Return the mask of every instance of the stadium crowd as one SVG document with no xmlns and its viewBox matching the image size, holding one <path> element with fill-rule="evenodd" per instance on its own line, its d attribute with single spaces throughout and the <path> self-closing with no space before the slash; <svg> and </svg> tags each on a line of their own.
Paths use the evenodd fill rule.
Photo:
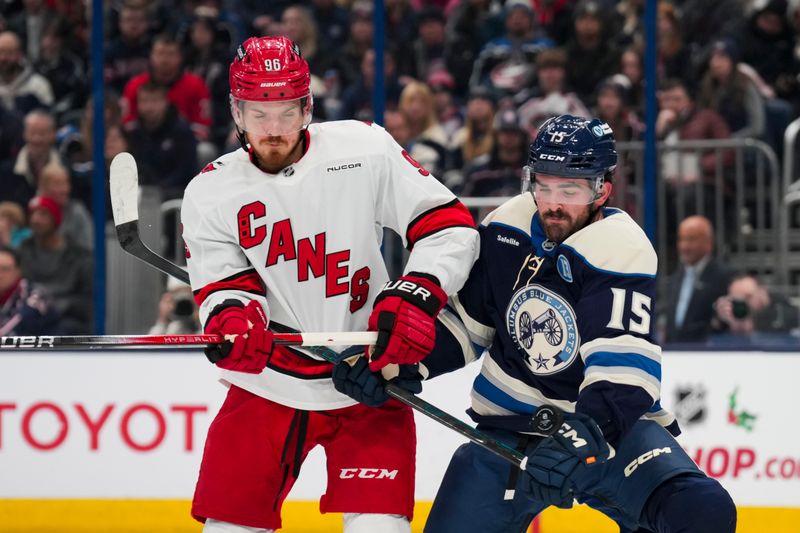
<svg viewBox="0 0 800 533">
<path fill-rule="evenodd" d="M 603 118 L 620 142 L 643 140 L 644 125 L 642 0 L 386 0 L 384 75 L 387 131 L 419 162 L 458 195 L 468 197 L 517 195 L 530 141 L 546 118 L 565 113 Z M 237 45 L 249 36 L 285 34 L 299 45 L 311 68 L 315 118 L 372 120 L 372 88 L 375 69 L 373 0 L 122 0 L 105 2 L 105 161 L 122 151 L 131 151 L 139 166 L 141 184 L 160 187 L 164 199 L 180 198 L 187 183 L 208 161 L 239 146 L 229 109 L 228 67 Z M 31 332 L 22 326 L 37 312 L 38 333 L 89 333 L 91 329 L 91 252 L 94 229 L 91 222 L 92 128 L 88 2 L 65 0 L 0 0 L 0 242 L 10 275 L 0 287 L 0 330 L 5 335 Z M 800 114 L 800 0 L 662 0 L 658 2 L 658 114 L 655 129 L 660 141 L 757 138 L 781 155 L 785 127 Z M 691 294 L 709 288 L 699 283 L 713 246 L 710 220 L 668 221 L 678 246 L 669 264 L 671 290 L 660 307 L 662 341 L 703 341 L 712 333 L 753 332 L 735 321 L 758 318 L 759 304 L 753 299 L 744 314 L 729 301 L 746 301 L 753 294 L 733 295 L 738 291 L 766 293 L 758 280 L 727 273 L 714 292 L 691 303 Z M 663 164 L 659 179 L 669 182 L 668 192 L 699 180 L 713 198 L 718 154 L 700 154 L 694 166 Z M 641 176 L 622 158 L 615 177 L 619 191 L 613 204 L 636 211 L 625 191 L 640 186 Z M 780 333 L 798 330 L 796 310 Z M 692 332 L 688 338 L 679 336 L 684 323 Z M 159 314 L 161 322 L 169 313 L 165 307 Z"/>
</svg>

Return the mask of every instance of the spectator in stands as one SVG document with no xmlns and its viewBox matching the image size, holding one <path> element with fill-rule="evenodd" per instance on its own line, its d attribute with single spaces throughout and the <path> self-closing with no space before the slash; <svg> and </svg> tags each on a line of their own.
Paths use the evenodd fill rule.
<svg viewBox="0 0 800 533">
<path fill-rule="evenodd" d="M 126 134 L 129 146 L 129 150 L 137 161 L 140 185 L 154 185 L 160 188 L 164 198 L 177 198 L 182 196 L 184 188 L 196 173 L 198 168 L 196 141 L 188 124 L 180 116 L 168 97 L 168 88 L 151 80 L 139 86 L 137 93 L 138 119 L 126 126 Z"/>
<path fill-rule="evenodd" d="M 312 0 L 312 11 L 315 22 L 320 34 L 320 44 L 324 46 L 335 56 L 347 40 L 349 20 L 349 15 L 346 9 L 338 4 L 335 0 Z"/>
<path fill-rule="evenodd" d="M 750 78 L 738 70 L 739 54 L 738 44 L 729 39 L 714 41 L 711 48 L 708 69 L 701 82 L 698 105 L 716 111 L 726 122 L 731 130 L 731 136 L 743 138 L 762 138 L 765 127 L 765 109 L 764 102 L 757 88 Z"/>
<path fill-rule="evenodd" d="M 730 37 L 738 35 L 742 30 L 744 17 L 743 6 L 747 3 L 740 0 L 682 0 L 674 3 L 680 6 L 681 16 L 681 33 L 686 39 L 695 45 L 693 52 L 699 52 L 715 39 L 722 37 Z"/>
<path fill-rule="evenodd" d="M 31 230 L 26 225 L 25 213 L 22 207 L 17 203 L 9 201 L 2 201 L 0 204 L 0 244 L 16 249 L 23 241 L 31 235 Z"/>
<path fill-rule="evenodd" d="M 68 31 L 64 36 L 64 46 L 73 54 L 79 57 L 84 64 L 89 63 L 91 33 L 90 28 L 89 15 L 91 10 L 86 9 L 86 5 L 80 2 L 61 1 L 49 2 L 46 3 L 52 4 L 56 17 Z"/>
<path fill-rule="evenodd" d="M 645 2 L 641 0 L 621 0 L 616 3 L 616 14 L 618 17 L 619 27 L 616 38 L 617 44 L 622 47 L 641 46 L 644 38 L 644 30 L 643 26 Z"/>
<path fill-rule="evenodd" d="M 35 64 L 36 70 L 46 78 L 51 85 L 55 98 L 51 111 L 58 117 L 63 117 L 82 108 L 87 97 L 88 91 L 87 70 L 80 58 L 70 51 L 65 45 L 65 37 L 67 30 L 60 21 L 54 21 L 42 30 L 39 60 Z"/>
<path fill-rule="evenodd" d="M 91 251 L 94 247 L 94 231 L 92 218 L 87 209 L 81 202 L 71 198 L 71 182 L 68 170 L 60 164 L 49 164 L 41 171 L 37 192 L 37 196 L 52 198 L 59 206 L 62 212 L 62 221 L 59 227 L 59 231 L 65 238 L 74 242 L 84 248 Z"/>
<path fill-rule="evenodd" d="M 398 111 L 387 110 L 384 115 L 384 126 L 387 131 L 395 140 L 400 146 L 406 150 L 410 148 L 412 139 L 410 129 L 405 115 Z"/>
<path fill-rule="evenodd" d="M 303 56 L 307 60 L 312 75 L 320 80 L 324 78 L 325 73 L 333 68 L 335 64 L 335 56 L 325 47 L 325 43 L 321 42 L 318 35 L 318 29 L 310 10 L 306 7 L 301 5 L 294 5 L 286 8 L 281 17 L 283 33 L 299 46 Z"/>
<path fill-rule="evenodd" d="M 433 104 L 433 97 L 431 91 L 423 82 L 411 82 L 405 86 L 400 96 L 398 109 L 405 117 L 409 127 L 412 140 L 408 152 L 417 162 L 439 179 L 442 180 L 444 171 L 448 167 L 449 157 L 449 142 L 443 129 L 438 121 Z"/>
<path fill-rule="evenodd" d="M 616 142 L 623 142 L 639 140 L 644 132 L 644 126 L 634 111 L 630 109 L 631 93 L 631 82 L 624 74 L 616 74 L 602 81 L 597 88 L 596 105 L 594 115 L 606 122 L 612 128 Z"/>
<path fill-rule="evenodd" d="M 702 108 L 696 105 L 685 83 L 678 79 L 664 81 L 658 94 L 660 109 L 656 124 L 656 136 L 668 143 L 690 140 L 727 139 L 731 137 L 729 127 L 723 118 L 715 111 Z M 693 183 L 704 179 L 713 186 L 717 157 L 713 151 L 705 151 L 698 160 L 691 154 L 666 153 L 662 156 L 663 176 L 674 186 Z M 730 157 L 726 156 L 722 162 L 729 162 Z M 682 156 L 683 161 L 676 160 Z"/>
<path fill-rule="evenodd" d="M 678 78 L 693 91 L 697 85 L 698 71 L 693 61 L 691 51 L 687 44 L 681 29 L 679 17 L 674 5 L 663 0 L 658 3 L 658 37 L 657 41 L 658 59 L 658 76 L 660 80 Z"/>
<path fill-rule="evenodd" d="M 717 341 L 729 340 L 739 344 L 747 336 L 752 341 L 787 340 L 792 338 L 792 344 L 796 344 L 800 318 L 797 307 L 791 304 L 785 295 L 768 290 L 755 275 L 748 274 L 734 276 L 727 289 L 727 294 L 719 298 L 714 304 L 715 316 L 715 331 L 723 334 L 728 333 L 728 337 L 721 336 L 713 340 Z"/>
<path fill-rule="evenodd" d="M 490 90 L 484 87 L 476 87 L 471 92 L 466 105 L 465 125 L 457 132 L 453 138 L 452 144 L 455 151 L 455 166 L 462 168 L 469 164 L 482 155 L 487 154 L 492 150 L 494 139 L 493 130 L 496 107 L 495 100 Z"/>
<path fill-rule="evenodd" d="M 119 124 L 115 124 L 106 129 L 106 137 L 104 145 L 104 154 L 106 162 L 106 167 L 109 167 L 111 162 L 115 156 L 122 152 L 129 151 L 129 145 L 127 137 L 123 128 Z"/>
<path fill-rule="evenodd" d="M 457 96 L 466 96 L 470 87 L 469 82 L 476 60 L 483 46 L 490 38 L 489 26 L 487 22 L 491 17 L 489 0 L 464 0 L 454 5 L 447 18 L 446 29 L 447 41 L 446 60 L 448 72 L 452 75 L 457 84 L 454 91 Z"/>
<path fill-rule="evenodd" d="M 594 115 L 609 124 L 617 142 L 627 142 L 639 140 L 643 137 L 644 125 L 630 108 L 631 83 L 624 74 L 616 74 L 600 82 L 597 91 L 596 104 Z M 637 175 L 636 161 L 631 157 L 629 151 L 618 150 L 617 166 L 614 173 L 614 185 L 609 204 L 620 207 L 636 218 L 638 206 L 634 186 L 637 181 L 641 183 L 641 176 Z"/>
<path fill-rule="evenodd" d="M 57 15 L 45 0 L 25 0 L 20 11 L 8 19 L 8 29 L 20 37 L 22 47 L 27 58 L 34 64 L 39 59 L 41 50 L 40 46 L 43 33 L 48 26 L 57 19 Z"/>
<path fill-rule="evenodd" d="M 38 289 L 32 285 L 30 281 L 24 278 L 20 269 L 20 260 L 17 251 L 5 245 L 0 244 L 0 335 L 6 336 L 19 335 L 44 335 L 56 333 L 56 328 L 58 321 L 58 316 Z"/>
<path fill-rule="evenodd" d="M 464 125 L 464 117 L 460 107 L 456 101 L 453 91 L 455 90 L 455 81 L 451 75 L 445 70 L 436 70 L 427 78 L 427 85 L 430 87 L 433 97 L 434 108 L 439 122 L 444 130 L 445 134 L 448 139 L 452 140 L 455 134 Z"/>
<path fill-rule="evenodd" d="M 643 58 L 641 52 L 636 47 L 629 47 L 623 51 L 620 60 L 620 73 L 627 77 L 631 84 L 630 93 L 630 108 L 640 117 L 644 117 L 644 101 L 645 97 L 644 86 L 644 71 Z"/>
<path fill-rule="evenodd" d="M 590 104 L 596 87 L 600 81 L 615 73 L 618 67 L 621 53 L 611 38 L 608 19 L 610 15 L 597 0 L 581 0 L 574 10 L 574 35 L 565 47 L 569 68 L 567 74 L 567 86 L 577 94 L 581 101 Z"/>
<path fill-rule="evenodd" d="M 43 110 L 35 110 L 26 115 L 24 121 L 23 139 L 25 143 L 14 161 L 11 171 L 18 177 L 13 180 L 19 184 L 16 188 L 18 197 L 14 200 L 26 205 L 36 190 L 42 169 L 50 163 L 60 164 L 60 157 L 55 147 L 56 133 L 55 120 L 51 113 Z M 19 180 L 24 180 L 24 184 Z"/>
<path fill-rule="evenodd" d="M 498 98 L 509 97 L 518 105 L 529 97 L 529 89 L 535 77 L 535 62 L 537 54 L 542 50 L 554 46 L 553 41 L 547 37 L 541 29 L 536 26 L 536 21 L 529 0 L 508 0 L 504 6 L 505 33 L 501 36 L 490 40 L 483 48 L 475 63 L 470 80 L 470 86 L 485 85 L 491 88 Z"/>
<path fill-rule="evenodd" d="M 744 32 L 739 36 L 742 53 L 742 61 L 752 66 L 775 92 L 775 96 L 798 103 L 798 93 L 800 89 L 798 78 L 800 71 L 800 58 L 797 54 L 798 33 L 793 31 L 787 19 L 787 0 L 761 0 L 751 3 L 751 10 Z"/>
<path fill-rule="evenodd" d="M 511 109 L 502 111 L 497 114 L 494 130 L 494 142 L 491 152 L 476 159 L 465 171 L 464 185 L 460 193 L 464 196 L 482 197 L 495 196 L 511 196 L 519 194 L 521 185 L 522 171 L 528 156 L 529 137 L 525 130 L 520 126 L 517 113 Z M 478 211 L 476 218 L 478 222 L 494 208 L 486 208 Z"/>
<path fill-rule="evenodd" d="M 704 342 L 710 333 L 714 302 L 725 293 L 733 274 L 726 264 L 713 256 L 714 242 L 714 231 L 710 220 L 702 216 L 696 215 L 685 218 L 678 227 L 677 249 L 679 264 L 678 269 L 669 276 L 662 310 L 659 314 L 663 332 L 662 341 L 668 343 L 691 343 Z"/>
<path fill-rule="evenodd" d="M 148 59 L 151 47 L 147 14 L 145 8 L 139 3 L 124 1 L 119 12 L 119 35 L 113 38 L 106 48 L 104 55 L 105 68 L 104 75 L 106 86 L 112 88 L 117 94 L 121 95 L 128 80 L 146 71 L 148 67 Z"/>
<path fill-rule="evenodd" d="M 184 71 L 182 50 L 177 40 L 169 35 L 163 34 L 155 38 L 150 55 L 149 71 L 134 77 L 126 84 L 122 98 L 123 106 L 123 123 L 127 124 L 134 121 L 138 118 L 137 96 L 139 87 L 151 81 L 168 88 L 168 99 L 174 105 L 178 112 L 189 124 L 198 142 L 208 141 L 211 123 L 211 110 L 210 92 L 204 81 L 196 75 Z M 210 155 L 202 160 L 215 158 L 217 150 L 209 146 Z M 227 101 L 215 103 L 219 105 L 227 105 Z"/>
<path fill-rule="evenodd" d="M 166 335 L 199 334 L 203 331 L 199 321 L 198 309 L 195 304 L 190 286 L 171 277 L 167 278 L 167 289 L 162 295 L 159 302 L 157 319 L 148 332 L 149 335 Z"/>
<path fill-rule="evenodd" d="M 557 46 L 564 46 L 569 40 L 573 32 L 573 26 L 575 2 L 569 1 L 533 0 L 533 9 L 539 26 L 544 30 L 545 34 L 554 40 Z"/>
<path fill-rule="evenodd" d="M 283 13 L 281 19 L 282 32 L 300 47 L 303 56 L 309 64 L 311 75 L 311 86 L 315 101 L 313 112 L 315 119 L 324 120 L 339 116 L 341 110 L 338 99 L 340 92 L 338 73 L 336 69 L 336 56 L 320 38 L 317 26 L 310 9 L 301 5 L 294 5 L 287 8 Z M 229 119 L 231 114 L 226 110 Z M 227 92 L 227 78 L 225 88 Z"/>
<path fill-rule="evenodd" d="M 537 76 L 537 82 L 533 97 L 527 100 L 519 109 L 520 123 L 533 138 L 543 122 L 552 117 L 566 114 L 589 118 L 589 111 L 577 95 L 565 89 L 565 80 L 567 69 L 567 56 L 563 49 L 553 48 L 540 51 L 536 58 Z"/>
<path fill-rule="evenodd" d="M 340 51 L 335 68 L 338 72 L 339 81 L 342 87 L 348 87 L 359 79 L 364 57 L 367 51 L 372 50 L 374 25 L 372 18 L 372 1 L 359 0 L 352 5 L 350 13 L 349 34 L 347 41 Z"/>
<path fill-rule="evenodd" d="M 295 0 L 271 0 L 266 2 L 263 0 L 238 0 L 237 7 L 240 15 L 246 26 L 246 34 L 253 36 L 262 36 L 267 34 L 262 32 L 266 29 L 272 29 L 271 25 L 276 21 L 278 21 L 282 12 L 291 5 L 297 3 Z"/>
<path fill-rule="evenodd" d="M 196 9 L 187 32 L 185 50 L 186 59 L 185 64 L 187 72 L 194 74 L 204 81 L 210 92 L 212 121 L 210 135 L 211 142 L 218 148 L 222 147 L 231 124 L 231 118 L 229 106 L 225 105 L 228 99 L 229 90 L 228 75 L 228 65 L 231 54 L 224 39 L 218 38 L 223 32 L 218 26 L 218 12 L 214 9 L 202 7 Z"/>
<path fill-rule="evenodd" d="M 62 127 L 63 136 L 59 146 L 59 151 L 64 165 L 68 168 L 71 178 L 72 197 L 80 201 L 87 207 L 92 205 L 91 197 L 92 187 L 92 172 L 94 167 L 93 156 L 93 120 L 94 110 L 92 97 L 89 97 L 77 125 L 69 124 Z M 121 120 L 121 110 L 118 98 L 110 91 L 106 91 L 104 99 L 105 130 L 120 124 Z"/>
<path fill-rule="evenodd" d="M 13 32 L 7 31 L 0 33 L 0 104 L 7 109 L 23 114 L 40 107 L 48 107 L 52 105 L 54 100 L 52 89 L 48 81 L 41 75 L 35 72 L 23 54 L 19 37 Z"/>
<path fill-rule="evenodd" d="M 34 197 L 29 204 L 30 223 L 33 235 L 21 244 L 19 251 L 21 268 L 24 276 L 41 287 L 42 291 L 52 300 L 53 306 L 60 316 L 59 329 L 63 334 L 70 335 L 89 334 L 92 329 L 91 319 L 92 313 L 92 255 L 85 249 L 63 237 L 58 231 L 62 218 L 61 208 L 54 200 L 46 197 Z"/>
<path fill-rule="evenodd" d="M 433 6 L 427 6 L 417 13 L 418 34 L 411 44 L 410 49 L 403 49 L 402 53 L 398 55 L 397 62 L 400 75 L 406 75 L 417 80 L 426 80 L 433 72 L 446 70 L 445 55 L 446 36 L 445 31 L 445 19 L 442 10 Z"/>
<path fill-rule="evenodd" d="M 386 25 L 386 40 L 394 46 L 399 45 L 403 46 L 403 51 L 407 50 L 418 36 L 418 30 L 421 23 L 418 17 L 419 13 L 425 10 L 428 6 L 422 5 L 415 0 L 384 0 L 384 6 Z M 396 61 L 400 61 L 402 57 L 396 55 Z"/>
<path fill-rule="evenodd" d="M 341 96 L 340 119 L 352 119 L 373 121 L 372 90 L 374 85 L 375 69 L 375 51 L 370 49 L 365 52 L 363 56 L 360 75 L 355 83 L 345 89 Z M 387 47 L 384 54 L 384 68 L 385 108 L 390 109 L 396 109 L 399 101 L 402 88 L 397 79 L 394 58 L 391 48 Z"/>
</svg>

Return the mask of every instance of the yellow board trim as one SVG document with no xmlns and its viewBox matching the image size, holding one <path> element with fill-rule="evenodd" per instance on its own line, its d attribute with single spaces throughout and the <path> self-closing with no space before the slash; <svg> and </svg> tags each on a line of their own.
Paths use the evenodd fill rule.
<svg viewBox="0 0 800 533">
<path fill-rule="evenodd" d="M 0 501 L 0 532 L 9 533 L 199 533 L 203 528 L 189 516 L 190 502 L 185 500 L 60 500 L 6 499 Z M 616 533 L 618 529 L 615 524 L 603 515 L 585 506 L 576 506 L 573 510 L 547 509 L 539 518 L 538 533 Z M 737 533 L 800 533 L 800 508 L 739 508 Z M 317 501 L 287 501 L 283 508 L 284 533 L 325 533 L 342 531 L 341 514 L 320 515 Z M 421 533 L 432 502 L 416 502 L 412 533 Z"/>
</svg>

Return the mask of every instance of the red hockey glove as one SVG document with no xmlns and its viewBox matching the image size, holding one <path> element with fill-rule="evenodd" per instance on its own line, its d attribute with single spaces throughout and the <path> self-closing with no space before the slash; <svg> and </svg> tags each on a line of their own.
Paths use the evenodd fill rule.
<svg viewBox="0 0 800 533">
<path fill-rule="evenodd" d="M 266 330 L 267 322 L 263 308 L 258 302 L 252 301 L 245 306 L 238 300 L 227 300 L 215 309 L 215 311 L 220 308 L 207 323 L 204 333 L 225 336 L 225 342 L 206 346 L 205 353 L 209 360 L 221 368 L 234 371 L 257 374 L 265 368 L 273 348 L 273 333 Z"/>
<path fill-rule="evenodd" d="M 378 338 L 373 351 L 367 353 L 370 358 L 369 369 L 376 372 L 388 364 L 412 364 L 417 363 L 427 356 L 434 347 L 435 337 L 435 318 L 447 302 L 447 295 L 437 283 L 431 279 L 411 274 L 387 283 L 376 297 L 373 310 L 368 323 L 368 330 L 378 331 Z"/>
</svg>

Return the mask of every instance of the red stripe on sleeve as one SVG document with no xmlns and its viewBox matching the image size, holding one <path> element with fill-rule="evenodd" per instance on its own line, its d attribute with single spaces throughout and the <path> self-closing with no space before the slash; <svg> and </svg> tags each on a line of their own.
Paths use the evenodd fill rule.
<svg viewBox="0 0 800 533">
<path fill-rule="evenodd" d="M 247 270 L 225 279 L 210 283 L 198 290 L 194 291 L 194 299 L 198 306 L 212 293 L 222 290 L 239 290 L 260 295 L 264 295 L 266 291 L 263 281 L 255 270 Z"/>
<path fill-rule="evenodd" d="M 408 249 L 411 250 L 416 242 L 427 236 L 447 228 L 454 227 L 467 227 L 474 228 L 475 224 L 471 214 L 465 206 L 456 199 L 449 203 L 435 208 L 424 213 L 411 222 L 408 228 L 407 233 Z"/>
</svg>

